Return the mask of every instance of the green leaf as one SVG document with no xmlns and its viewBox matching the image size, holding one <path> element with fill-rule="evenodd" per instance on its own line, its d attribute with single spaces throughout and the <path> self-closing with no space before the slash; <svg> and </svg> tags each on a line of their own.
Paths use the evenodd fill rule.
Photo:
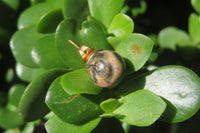
<svg viewBox="0 0 200 133">
<path fill-rule="evenodd" d="M 22 97 L 21 98 L 19 105 L 19 111 L 21 115 L 25 121 L 31 121 L 36 120 L 42 117 L 47 113 L 49 112 L 49 110 L 44 101 L 48 89 L 51 83 L 57 77 L 67 72 L 67 70 L 63 69 L 53 69 L 48 71 L 36 77 L 27 87 Z"/>
<path fill-rule="evenodd" d="M 132 12 L 133 17 L 135 17 L 141 14 L 144 14 L 146 12 L 147 8 L 147 3 L 143 0 L 141 0 L 139 4 L 141 5 L 137 6 L 136 6 L 131 9 L 131 14 Z M 137 5 L 136 3 L 135 5 Z"/>
<path fill-rule="evenodd" d="M 42 16 L 50 11 L 55 9 L 60 8 L 63 6 L 63 0 L 48 0 L 48 1 L 44 3 L 40 3 L 32 6 L 28 8 L 23 12 L 20 15 L 19 20 L 18 18 L 18 22 L 17 26 L 19 30 L 20 29 L 33 25 L 36 25 L 39 21 Z"/>
<path fill-rule="evenodd" d="M 123 128 L 125 133 L 129 133 L 131 128 L 131 125 L 128 124 L 123 122 L 122 125 Z"/>
<path fill-rule="evenodd" d="M 6 73 L 5 80 L 6 78 L 6 82 L 8 82 L 8 83 L 12 81 L 14 78 L 14 70 L 11 68 L 9 68 Z"/>
<path fill-rule="evenodd" d="M 80 17 L 82 13 L 86 10 L 88 10 L 87 8 L 88 4 L 87 6 L 87 0 L 75 0 L 77 1 L 71 0 L 64 0 L 64 4 L 63 13 L 65 18 L 71 18 L 76 19 Z"/>
<path fill-rule="evenodd" d="M 134 28 L 134 23 L 132 19 L 128 16 L 124 14 L 120 14 L 116 15 L 112 21 L 112 22 L 108 28 L 108 33 L 110 34 L 114 34 L 116 36 L 122 36 L 132 33 Z"/>
<path fill-rule="evenodd" d="M 103 28 L 100 23 L 93 18 L 92 17 L 88 17 L 88 20 L 83 22 L 82 24 L 82 28 L 79 32 L 78 35 L 79 35 L 77 40 L 80 40 L 79 45 L 85 45 L 95 49 L 107 49 L 112 50 L 111 46 L 108 44 L 107 40 L 107 36 Z"/>
<path fill-rule="evenodd" d="M 64 68 L 66 67 L 62 61 L 55 44 L 55 35 L 53 34 L 51 34 L 37 40 L 33 47 L 32 52 L 31 50 L 32 57 L 36 64 L 43 68 L 49 69 L 50 68 L 55 68 L 57 67 Z"/>
<path fill-rule="evenodd" d="M 192 71 L 186 68 L 178 66 L 167 66 L 159 69 L 153 73 L 152 72 L 151 76 L 147 77 L 147 80 L 145 88 L 155 93 L 156 94 L 161 96 L 167 100 L 173 105 L 169 105 L 166 111 L 166 112 L 162 118 L 164 121 L 179 122 L 183 121 L 189 118 L 197 112 L 200 106 L 200 80 L 198 76 Z"/>
<path fill-rule="evenodd" d="M 88 0 L 89 7 L 91 15 L 97 20 L 104 24 L 105 27 L 108 27 L 112 21 L 115 15 L 119 13 L 120 13 L 121 10 L 123 6 L 124 2 L 124 0 L 108 0 L 110 1 L 104 0 Z"/>
<path fill-rule="evenodd" d="M 162 97 L 168 105 L 162 117 L 162 120 L 170 122 L 180 122 L 185 120 L 189 118 L 193 115 L 199 110 L 200 104 L 200 80 L 198 76 L 192 71 L 184 67 L 180 66 L 166 66 L 158 69 L 154 71 L 148 72 L 144 74 L 134 78 L 126 82 L 121 86 L 119 90 L 117 90 L 115 95 L 121 96 L 126 95 L 136 90 L 141 89 L 149 90 Z"/>
<path fill-rule="evenodd" d="M 34 44 L 37 40 L 38 39 L 46 35 L 40 34 L 36 32 L 36 30 L 35 26 L 32 26 L 25 28 L 16 32 L 15 33 L 12 37 L 10 41 L 10 47 L 14 56 L 17 61 L 24 65 L 31 67 L 37 67 L 37 65 L 33 62 L 31 52 L 32 48 Z"/>
<path fill-rule="evenodd" d="M 30 0 L 32 6 L 33 5 L 38 4 L 39 3 L 47 1 L 45 0 Z"/>
<path fill-rule="evenodd" d="M 28 82 L 32 81 L 35 77 L 42 73 L 46 71 L 45 69 L 39 68 L 33 68 L 27 67 L 19 63 L 17 63 L 16 66 L 16 68 L 15 68 L 17 76 L 22 80 Z"/>
<path fill-rule="evenodd" d="M 9 98 L 9 103 L 17 107 L 18 107 L 20 99 L 22 95 L 23 94 L 26 87 L 25 85 L 21 84 L 17 84 L 13 86 L 12 86 L 9 91 L 8 100 Z"/>
<path fill-rule="evenodd" d="M 175 27 L 168 27 L 164 29 L 160 31 L 160 32 L 158 36 L 159 46 L 162 48 L 167 49 L 176 50 L 176 46 L 178 42 L 179 43 L 181 41 L 186 41 L 190 40 L 190 39 L 187 33 L 186 32 Z"/>
<path fill-rule="evenodd" d="M 21 13 L 19 18 L 18 21 L 17 25 L 18 29 L 22 29 L 26 27 L 30 27 L 29 26 L 37 24 L 37 23 L 42 16 L 46 13 L 51 10 L 52 7 L 48 4 L 44 3 L 39 3 L 41 4 L 37 4 L 32 6 L 28 8 L 23 12 Z"/>
<path fill-rule="evenodd" d="M 151 39 L 144 35 L 136 33 L 132 34 L 131 34 L 120 43 L 115 50 L 118 53 L 125 59 L 127 67 L 127 73 L 131 73 L 138 70 L 143 66 L 150 56 L 152 51 L 153 46 L 153 42 Z"/>
<path fill-rule="evenodd" d="M 20 133 L 33 133 L 34 131 L 34 122 L 28 122 L 21 131 Z"/>
<path fill-rule="evenodd" d="M 119 116 L 119 114 L 115 114 L 112 112 L 106 112 L 102 114 L 101 113 L 100 117 L 105 118 L 110 118 L 114 117 Z M 105 110 L 104 109 L 104 111 L 105 111 Z"/>
<path fill-rule="evenodd" d="M 46 3 L 52 6 L 52 8 L 63 8 L 64 0 L 46 0 Z"/>
<path fill-rule="evenodd" d="M 60 8 L 56 9 L 55 9 L 48 12 L 41 17 L 37 25 L 37 31 L 41 33 L 51 33 L 55 32 L 58 25 L 63 19 L 62 9 Z"/>
<path fill-rule="evenodd" d="M 69 67 L 75 69 L 79 69 L 85 67 L 85 65 L 76 47 L 75 47 L 67 41 L 71 40 L 75 41 L 74 37 L 75 39 L 76 29 L 75 31 L 76 26 L 75 21 L 71 19 L 66 19 L 68 20 L 63 20 L 59 25 L 57 29 L 55 37 L 56 41 L 56 46 L 65 64 Z"/>
<path fill-rule="evenodd" d="M 34 131 L 34 125 L 35 127 L 34 122 L 30 122 L 28 123 L 27 124 L 22 126 L 23 127 L 19 127 L 14 129 L 9 129 L 2 133 L 33 133 Z M 36 130 L 37 132 L 37 127 Z"/>
<path fill-rule="evenodd" d="M 189 18 L 189 34 L 191 38 L 194 43 L 200 43 L 200 36 L 199 38 L 200 34 L 200 16 L 196 15 L 197 14 L 192 13 Z"/>
<path fill-rule="evenodd" d="M 194 9 L 200 14 L 200 0 L 191 0 L 191 3 Z"/>
<path fill-rule="evenodd" d="M 116 49 L 119 44 L 120 44 L 123 39 L 127 37 L 127 36 L 113 37 L 111 37 L 111 36 L 107 38 L 107 40 L 111 46 L 115 49 Z"/>
<path fill-rule="evenodd" d="M 58 78 L 53 82 L 48 91 L 46 98 L 46 103 L 50 109 L 55 114 L 62 120 L 68 123 L 74 124 L 78 125 L 86 123 L 96 118 L 101 114 L 103 113 L 99 105 L 101 102 L 109 97 L 110 97 L 110 93 L 108 89 L 106 89 L 101 93 L 98 95 L 78 94 L 74 95 L 70 95 L 65 92 L 62 87 L 60 83 L 61 82 L 61 78 Z M 77 84 L 79 83 L 78 81 Z"/>
<path fill-rule="evenodd" d="M 108 42 L 112 45 L 113 48 L 115 48 L 120 44 L 122 40 L 126 38 L 127 36 L 128 35 L 132 33 L 134 28 L 134 23 L 132 19 L 126 15 L 124 14 L 120 14 L 116 15 L 112 21 L 112 22 L 108 28 L 108 33 L 112 35 L 113 33 L 114 37 L 111 36 L 107 38 Z"/>
<path fill-rule="evenodd" d="M 76 24 L 78 30 L 79 28 L 80 30 L 82 22 L 86 20 L 87 16 L 89 16 L 90 13 L 89 12 L 87 0 L 64 0 L 64 6 L 63 10 L 64 18 L 67 19 L 71 19 L 69 18 L 76 20 L 77 26 Z"/>
<path fill-rule="evenodd" d="M 148 126 L 152 124 L 161 116 L 165 109 L 166 105 L 166 104 L 160 97 L 149 91 L 145 90 L 140 90 L 135 92 L 134 92 L 123 97 L 119 99 L 119 102 L 121 102 L 121 105 L 114 111 L 113 112 L 114 114 L 118 114 L 121 116 L 117 116 L 118 119 L 129 124 L 139 126 Z"/>
<path fill-rule="evenodd" d="M 53 112 L 50 112 L 44 116 L 45 121 L 46 120 L 48 120 L 55 114 Z"/>
<path fill-rule="evenodd" d="M 130 7 L 126 4 L 122 7 L 121 12 L 123 14 L 127 14 L 130 9 Z"/>
<path fill-rule="evenodd" d="M 20 0 L 1 0 L 1 3 L 2 1 L 5 5 L 6 3 L 6 7 L 7 6 L 13 9 L 13 10 L 17 10 L 19 6 Z M 2 6 L 2 5 L 1 4 L 1 6 Z"/>
<path fill-rule="evenodd" d="M 154 34 L 149 34 L 148 37 L 152 39 L 156 46 L 158 43 L 158 35 L 153 33 Z"/>
<path fill-rule="evenodd" d="M 18 129 L 9 129 L 3 132 L 4 133 L 13 133 L 20 132 L 20 130 Z"/>
<path fill-rule="evenodd" d="M 107 43 L 105 34 L 102 28 L 94 19 L 90 18 L 87 18 L 90 20 L 83 22 L 82 27 L 83 28 L 79 31 L 76 31 L 76 23 L 75 21 L 71 19 L 67 19 L 61 22 L 59 26 L 58 27 L 56 34 L 56 45 L 61 56 L 63 60 L 67 66 L 73 69 L 76 69 L 85 68 L 85 65 L 76 47 L 69 43 L 69 40 L 73 40 L 75 42 L 80 46 L 80 45 L 84 45 L 88 46 L 92 48 L 99 49 L 111 49 L 111 48 L 108 43 Z"/>
<path fill-rule="evenodd" d="M 99 94 L 101 92 L 102 88 L 94 84 L 90 78 L 86 69 L 82 69 L 78 70 L 75 71 L 71 72 L 70 72 L 62 76 L 61 80 L 61 84 L 63 88 L 67 93 L 71 95 L 74 94 L 80 94 L 78 93 L 83 94 L 81 93 L 88 94 Z M 77 83 L 78 81 L 78 85 Z"/>
<path fill-rule="evenodd" d="M 106 112 L 110 112 L 115 110 L 120 104 L 118 100 L 113 98 L 110 98 L 110 99 L 103 101 L 100 105 L 101 108 Z"/>
<path fill-rule="evenodd" d="M 90 132 L 97 126 L 101 119 L 99 118 L 97 118 L 81 125 L 75 125 L 67 123 L 66 123 L 58 118 L 55 114 L 54 116 L 49 119 L 45 125 L 45 127 L 48 133 L 59 133 L 57 132 L 65 133 L 63 132 L 72 133 L 88 133 Z"/>
<path fill-rule="evenodd" d="M 0 127 L 5 129 L 16 128 L 22 126 L 24 123 L 22 119 L 19 115 L 17 110 L 11 110 L 4 108 L 5 109 L 0 109 L 0 119 L 1 117 L 0 122 Z"/>
</svg>

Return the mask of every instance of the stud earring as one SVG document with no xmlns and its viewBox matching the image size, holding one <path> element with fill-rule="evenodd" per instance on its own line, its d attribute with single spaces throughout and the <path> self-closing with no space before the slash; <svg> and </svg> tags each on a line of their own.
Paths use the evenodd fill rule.
<svg viewBox="0 0 200 133">
<path fill-rule="evenodd" d="M 77 48 L 83 60 L 86 64 L 87 71 L 92 81 L 97 85 L 104 88 L 108 88 L 116 86 L 122 78 L 124 74 L 125 68 L 125 63 L 123 59 L 120 55 L 113 51 L 105 50 L 102 49 L 96 50 L 92 48 L 90 48 L 84 45 L 79 47 L 77 44 L 70 40 L 68 41 Z"/>
</svg>

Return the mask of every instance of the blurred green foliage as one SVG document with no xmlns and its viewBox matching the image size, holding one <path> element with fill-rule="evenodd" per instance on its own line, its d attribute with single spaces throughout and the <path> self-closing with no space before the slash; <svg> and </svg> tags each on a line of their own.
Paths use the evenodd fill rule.
<svg viewBox="0 0 200 133">
<path fill-rule="evenodd" d="M 200 130 L 198 126 L 199 119 L 200 95 L 199 61 L 200 51 L 200 15 L 200 0 L 183 1 L 181 7 L 179 1 L 140 0 L 59 0 L 0 0 L 0 7 L 0 84 L 0 131 L 7 133 L 19 132 L 24 133 L 42 132 L 55 133 L 59 132 L 64 133 L 76 132 L 85 133 L 111 132 L 128 133 L 136 132 L 141 133 L 152 132 L 156 133 L 163 132 L 185 133 Z M 72 40 L 80 46 L 86 45 L 92 48 L 112 50 L 116 52 L 125 59 L 126 69 L 125 76 L 119 84 L 113 88 L 101 88 L 92 83 L 86 71 L 84 63 L 76 48 L 71 45 L 67 40 Z"/>
</svg>

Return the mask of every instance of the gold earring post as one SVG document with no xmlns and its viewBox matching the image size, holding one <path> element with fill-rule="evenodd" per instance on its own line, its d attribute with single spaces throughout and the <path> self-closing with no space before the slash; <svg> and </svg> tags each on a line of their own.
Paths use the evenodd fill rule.
<svg viewBox="0 0 200 133">
<path fill-rule="evenodd" d="M 70 43 L 78 49 L 80 48 L 78 45 L 71 40 L 69 40 L 69 44 Z"/>
</svg>

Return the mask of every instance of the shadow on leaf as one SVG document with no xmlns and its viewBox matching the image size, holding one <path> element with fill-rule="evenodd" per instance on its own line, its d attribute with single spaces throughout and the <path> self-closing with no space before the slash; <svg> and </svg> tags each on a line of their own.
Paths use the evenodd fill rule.
<svg viewBox="0 0 200 133">
<path fill-rule="evenodd" d="M 166 99 L 162 97 L 161 97 L 165 102 L 167 104 L 166 108 L 164 112 L 160 118 L 161 121 L 172 121 L 175 116 L 177 112 L 177 110 L 175 106 L 169 101 Z"/>
</svg>

